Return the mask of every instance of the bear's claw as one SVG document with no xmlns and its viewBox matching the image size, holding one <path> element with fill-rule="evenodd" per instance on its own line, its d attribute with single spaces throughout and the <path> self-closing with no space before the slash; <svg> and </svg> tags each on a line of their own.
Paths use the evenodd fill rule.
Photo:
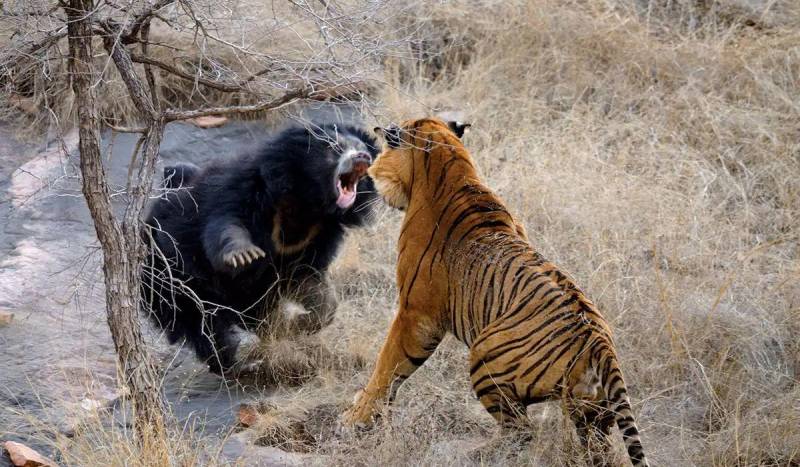
<svg viewBox="0 0 800 467">
<path fill-rule="evenodd" d="M 264 258 L 267 254 L 260 248 L 251 244 L 251 246 L 244 248 L 235 250 L 224 254 L 223 259 L 224 263 L 232 268 L 236 268 L 245 266 L 260 258 Z"/>
</svg>

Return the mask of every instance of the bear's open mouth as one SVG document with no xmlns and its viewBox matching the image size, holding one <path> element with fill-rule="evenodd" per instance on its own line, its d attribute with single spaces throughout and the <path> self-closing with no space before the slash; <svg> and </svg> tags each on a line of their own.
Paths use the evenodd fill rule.
<svg viewBox="0 0 800 467">
<path fill-rule="evenodd" d="M 360 152 L 344 160 L 337 175 L 336 185 L 338 196 L 336 203 L 338 207 L 345 209 L 350 208 L 354 203 L 357 193 L 357 184 L 360 179 L 366 175 L 368 169 L 371 164 L 371 156 L 366 153 Z"/>
</svg>

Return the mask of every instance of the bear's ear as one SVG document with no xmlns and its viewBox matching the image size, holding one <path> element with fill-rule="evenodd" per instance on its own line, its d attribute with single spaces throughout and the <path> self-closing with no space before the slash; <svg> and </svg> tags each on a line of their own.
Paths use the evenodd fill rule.
<svg viewBox="0 0 800 467">
<path fill-rule="evenodd" d="M 471 124 L 457 121 L 449 121 L 448 126 L 458 138 L 462 138 L 463 136 L 468 130 L 471 126 Z"/>
</svg>

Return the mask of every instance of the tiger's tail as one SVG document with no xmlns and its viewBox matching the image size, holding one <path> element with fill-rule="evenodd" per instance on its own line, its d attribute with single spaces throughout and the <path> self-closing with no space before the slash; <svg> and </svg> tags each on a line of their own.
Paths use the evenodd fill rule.
<svg viewBox="0 0 800 467">
<path fill-rule="evenodd" d="M 596 369 L 608 369 L 601 374 L 603 388 L 605 392 L 609 411 L 614 414 L 614 419 L 623 437 L 628 455 L 634 467 L 648 467 L 649 464 L 645 457 L 638 429 L 634 417 L 623 376 L 615 352 L 609 346 L 603 347 Z"/>
</svg>

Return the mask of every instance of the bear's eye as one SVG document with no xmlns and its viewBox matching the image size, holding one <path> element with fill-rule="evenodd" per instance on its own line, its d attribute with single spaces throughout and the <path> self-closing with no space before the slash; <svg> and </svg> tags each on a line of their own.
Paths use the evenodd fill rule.
<svg viewBox="0 0 800 467">
<path fill-rule="evenodd" d="M 400 133 L 401 129 L 399 127 L 392 125 L 386 129 L 384 133 L 386 141 L 389 147 L 394 148 L 399 148 L 401 141 Z"/>
</svg>

